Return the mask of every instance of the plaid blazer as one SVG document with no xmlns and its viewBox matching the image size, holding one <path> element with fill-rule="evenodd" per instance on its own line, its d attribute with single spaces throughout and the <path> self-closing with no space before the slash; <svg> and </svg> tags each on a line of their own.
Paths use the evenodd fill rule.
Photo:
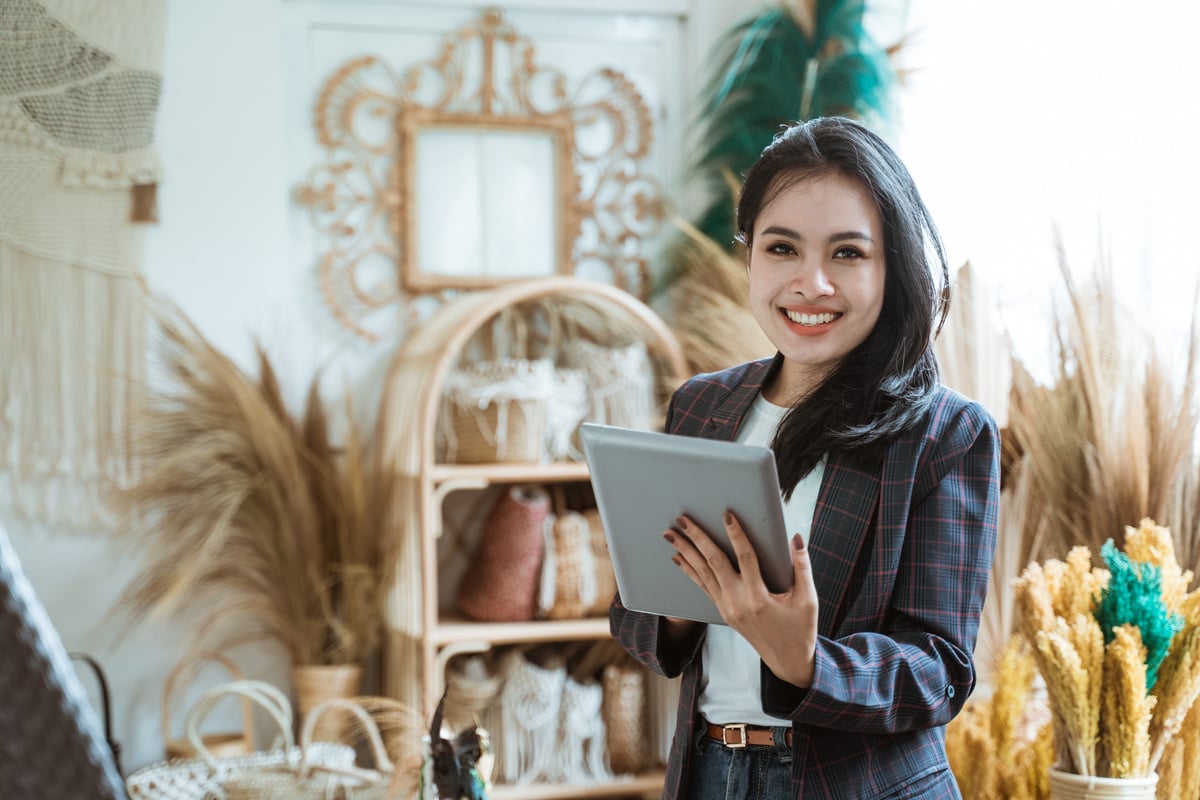
<svg viewBox="0 0 1200 800">
<path fill-rule="evenodd" d="M 820 604 L 814 679 L 808 690 L 781 681 L 760 662 L 763 710 L 793 722 L 793 798 L 958 798 L 960 794 L 945 757 L 943 728 L 961 708 L 976 683 L 972 657 L 995 546 L 999 497 L 999 435 L 994 421 L 982 406 L 942 387 L 925 420 L 890 443 L 880 472 L 864 473 L 834 452 L 827 459 L 808 545 Z M 662 632 L 662 617 L 625 610 L 617 596 L 609 613 L 612 632 L 634 657 L 666 678 L 682 675 L 679 710 L 662 797 L 672 799 L 685 797 L 690 761 L 695 752 L 703 625 L 686 641 L 670 646 Z M 667 415 L 668 432 L 732 441 L 747 410 L 776 365 L 779 356 L 691 379 L 672 398 Z"/>
</svg>

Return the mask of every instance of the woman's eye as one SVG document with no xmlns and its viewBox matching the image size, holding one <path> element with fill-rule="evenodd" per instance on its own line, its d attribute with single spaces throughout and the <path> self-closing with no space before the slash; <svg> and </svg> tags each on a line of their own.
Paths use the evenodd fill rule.
<svg viewBox="0 0 1200 800">
<path fill-rule="evenodd" d="M 865 257 L 862 251 L 857 248 L 848 246 L 839 248 L 834 252 L 834 259 L 855 259 Z"/>
<path fill-rule="evenodd" d="M 788 242 L 777 242 L 768 244 L 765 248 L 767 252 L 775 254 L 788 255 L 795 253 L 795 249 Z"/>
</svg>

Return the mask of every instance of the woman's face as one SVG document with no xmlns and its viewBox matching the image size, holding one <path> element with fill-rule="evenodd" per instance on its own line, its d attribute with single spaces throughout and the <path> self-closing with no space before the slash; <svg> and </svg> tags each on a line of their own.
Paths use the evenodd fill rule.
<svg viewBox="0 0 1200 800">
<path fill-rule="evenodd" d="M 850 352 L 869 336 L 881 313 L 886 272 L 884 232 L 881 217 L 867 189 L 857 181 L 834 172 L 803 180 L 782 191 L 762 210 L 754 224 L 748 258 L 751 309 L 759 325 L 784 358 L 780 380 L 766 390 L 769 400 L 786 405 L 814 388 Z"/>
</svg>

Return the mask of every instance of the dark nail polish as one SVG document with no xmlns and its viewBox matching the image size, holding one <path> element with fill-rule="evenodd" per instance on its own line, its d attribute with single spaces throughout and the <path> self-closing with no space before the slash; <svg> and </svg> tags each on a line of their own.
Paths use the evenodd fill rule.
<svg viewBox="0 0 1200 800">
<path fill-rule="evenodd" d="M 675 537 L 673 533 L 666 532 L 663 537 L 667 542 L 673 545 L 675 542 Z"/>
<path fill-rule="evenodd" d="M 734 520 L 734 517 L 732 513 L 727 511 L 723 514 L 724 522 L 728 525 L 733 524 Z"/>
<path fill-rule="evenodd" d="M 681 529 L 687 529 L 687 520 L 682 516 L 680 516 L 675 519 L 675 524 Z"/>
<path fill-rule="evenodd" d="M 803 539 L 799 533 L 794 535 L 792 542 L 794 549 L 798 551 L 802 550 L 804 546 L 804 542 Z"/>
</svg>

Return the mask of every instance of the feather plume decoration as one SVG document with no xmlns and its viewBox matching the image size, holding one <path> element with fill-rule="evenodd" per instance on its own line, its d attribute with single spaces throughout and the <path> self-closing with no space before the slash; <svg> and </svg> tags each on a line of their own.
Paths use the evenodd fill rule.
<svg viewBox="0 0 1200 800">
<path fill-rule="evenodd" d="M 890 116 L 890 94 L 897 78 L 886 51 L 874 42 L 863 24 L 864 2 L 856 0 L 796 0 L 771 6 L 742 20 L 719 41 L 714 52 L 715 72 L 710 76 L 700 110 L 701 138 L 690 170 L 713 196 L 695 220 L 700 231 L 723 247 L 731 248 L 733 240 L 733 204 L 730 189 L 784 123 L 824 116 L 851 116 L 878 127 Z"/>
<path fill-rule="evenodd" d="M 275 370 L 262 346 L 257 347 L 258 377 L 253 379 L 207 341 L 180 309 L 161 299 L 152 307 L 160 335 L 158 359 L 163 378 L 140 399 L 131 435 L 138 469 L 131 482 L 113 497 L 114 505 L 144 544 L 147 560 L 116 605 L 130 622 L 199 609 L 200 618 L 189 643 L 192 651 L 226 650 L 246 641 L 268 638 L 277 641 L 297 664 L 361 663 L 378 646 L 394 542 L 384 529 L 390 484 L 385 474 L 367 470 L 363 439 L 349 412 L 343 447 L 335 448 L 315 377 L 299 422 L 287 409 Z"/>
</svg>

